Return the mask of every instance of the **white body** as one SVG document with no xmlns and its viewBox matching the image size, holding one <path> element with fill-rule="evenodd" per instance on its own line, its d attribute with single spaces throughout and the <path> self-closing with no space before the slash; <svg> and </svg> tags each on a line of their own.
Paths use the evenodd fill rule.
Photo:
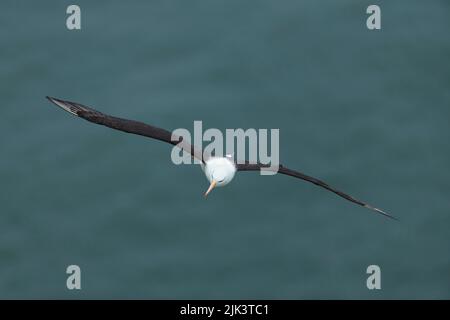
<svg viewBox="0 0 450 320">
<path fill-rule="evenodd" d="M 213 157 L 207 160 L 203 166 L 202 164 L 202 168 L 206 176 L 210 183 L 216 182 L 215 183 L 216 186 L 224 186 L 230 182 L 233 178 L 237 170 L 235 165 L 231 157 L 227 156 L 228 157 Z"/>
</svg>

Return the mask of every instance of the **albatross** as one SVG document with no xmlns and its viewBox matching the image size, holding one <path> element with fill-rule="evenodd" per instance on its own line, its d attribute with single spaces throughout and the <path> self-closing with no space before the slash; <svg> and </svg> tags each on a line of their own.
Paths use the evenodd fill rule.
<svg viewBox="0 0 450 320">
<path fill-rule="evenodd" d="M 392 219 L 397 220 L 395 217 L 378 208 L 372 206 L 330 186 L 326 183 L 318 179 L 295 170 L 290 169 L 280 164 L 274 168 L 264 164 L 258 163 L 250 163 L 246 161 L 242 163 L 237 162 L 230 156 L 221 157 L 204 155 L 202 151 L 187 142 L 183 141 L 182 137 L 175 136 L 169 131 L 137 121 L 120 118 L 108 115 L 100 112 L 90 107 L 78 103 L 55 98 L 47 96 L 47 99 L 59 107 L 73 115 L 94 123 L 125 132 L 143 136 L 151 138 L 165 142 L 181 148 L 195 158 L 200 160 L 202 168 L 210 184 L 204 195 L 206 196 L 216 187 L 221 187 L 226 185 L 231 182 L 236 172 L 245 171 L 275 170 L 279 173 L 303 180 L 314 184 L 334 193 L 343 198 L 351 202 L 371 210 L 384 216 Z"/>
</svg>

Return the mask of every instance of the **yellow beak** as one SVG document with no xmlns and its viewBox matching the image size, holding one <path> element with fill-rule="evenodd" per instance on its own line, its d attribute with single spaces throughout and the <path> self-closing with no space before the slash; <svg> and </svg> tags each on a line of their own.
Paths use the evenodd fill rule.
<svg viewBox="0 0 450 320">
<path fill-rule="evenodd" d="M 218 183 L 214 180 L 213 179 L 208 189 L 205 193 L 204 196 L 206 197 L 212 190 L 216 185 Z"/>
</svg>

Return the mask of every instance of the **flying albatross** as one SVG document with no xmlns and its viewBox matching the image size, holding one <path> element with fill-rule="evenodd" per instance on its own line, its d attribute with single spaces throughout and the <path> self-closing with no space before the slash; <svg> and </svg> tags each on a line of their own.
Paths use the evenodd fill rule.
<svg viewBox="0 0 450 320">
<path fill-rule="evenodd" d="M 229 156 L 223 157 L 219 157 L 203 155 L 202 151 L 186 142 L 180 137 L 175 136 L 169 131 L 140 122 L 107 115 L 81 104 L 50 97 L 46 98 L 59 107 L 72 114 L 88 121 L 122 131 L 155 139 L 175 145 L 190 153 L 192 157 L 196 158 L 201 161 L 202 167 L 206 176 L 210 183 L 209 189 L 205 192 L 205 197 L 209 194 L 213 188 L 227 185 L 233 178 L 237 171 L 257 171 L 266 169 L 270 170 L 269 166 L 258 163 L 250 163 L 246 162 L 242 164 L 236 162 Z M 326 183 L 320 180 L 280 165 L 276 168 L 279 173 L 304 180 L 319 186 L 328 190 L 349 201 L 374 211 L 392 219 L 398 220 L 396 218 L 380 209 L 376 208 L 330 186 Z"/>
</svg>

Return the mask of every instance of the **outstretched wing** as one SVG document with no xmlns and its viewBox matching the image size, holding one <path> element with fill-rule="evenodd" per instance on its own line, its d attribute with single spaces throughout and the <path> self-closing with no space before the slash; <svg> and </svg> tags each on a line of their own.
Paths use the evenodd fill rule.
<svg viewBox="0 0 450 320">
<path fill-rule="evenodd" d="M 177 136 L 166 130 L 140 122 L 116 117 L 105 114 L 84 105 L 77 103 L 54 98 L 47 96 L 47 99 L 61 108 L 70 113 L 91 122 L 118 130 L 155 139 L 175 145 L 176 145 L 188 152 L 194 157 L 202 161 L 203 161 L 203 155 L 201 150 L 199 150 L 187 142 L 183 141 L 182 137 Z"/>
<path fill-rule="evenodd" d="M 389 214 L 381 210 L 361 201 L 356 199 L 349 195 L 330 186 L 326 183 L 320 180 L 297 171 L 279 165 L 277 168 L 279 173 L 283 174 L 304 180 L 319 186 L 328 190 L 334 193 L 347 200 L 381 214 L 392 219 L 397 220 L 396 218 Z M 243 163 L 245 164 L 236 164 L 237 170 L 240 171 L 258 171 L 262 169 L 271 170 L 275 171 L 276 168 L 271 168 L 267 165 L 257 164 Z"/>
</svg>

